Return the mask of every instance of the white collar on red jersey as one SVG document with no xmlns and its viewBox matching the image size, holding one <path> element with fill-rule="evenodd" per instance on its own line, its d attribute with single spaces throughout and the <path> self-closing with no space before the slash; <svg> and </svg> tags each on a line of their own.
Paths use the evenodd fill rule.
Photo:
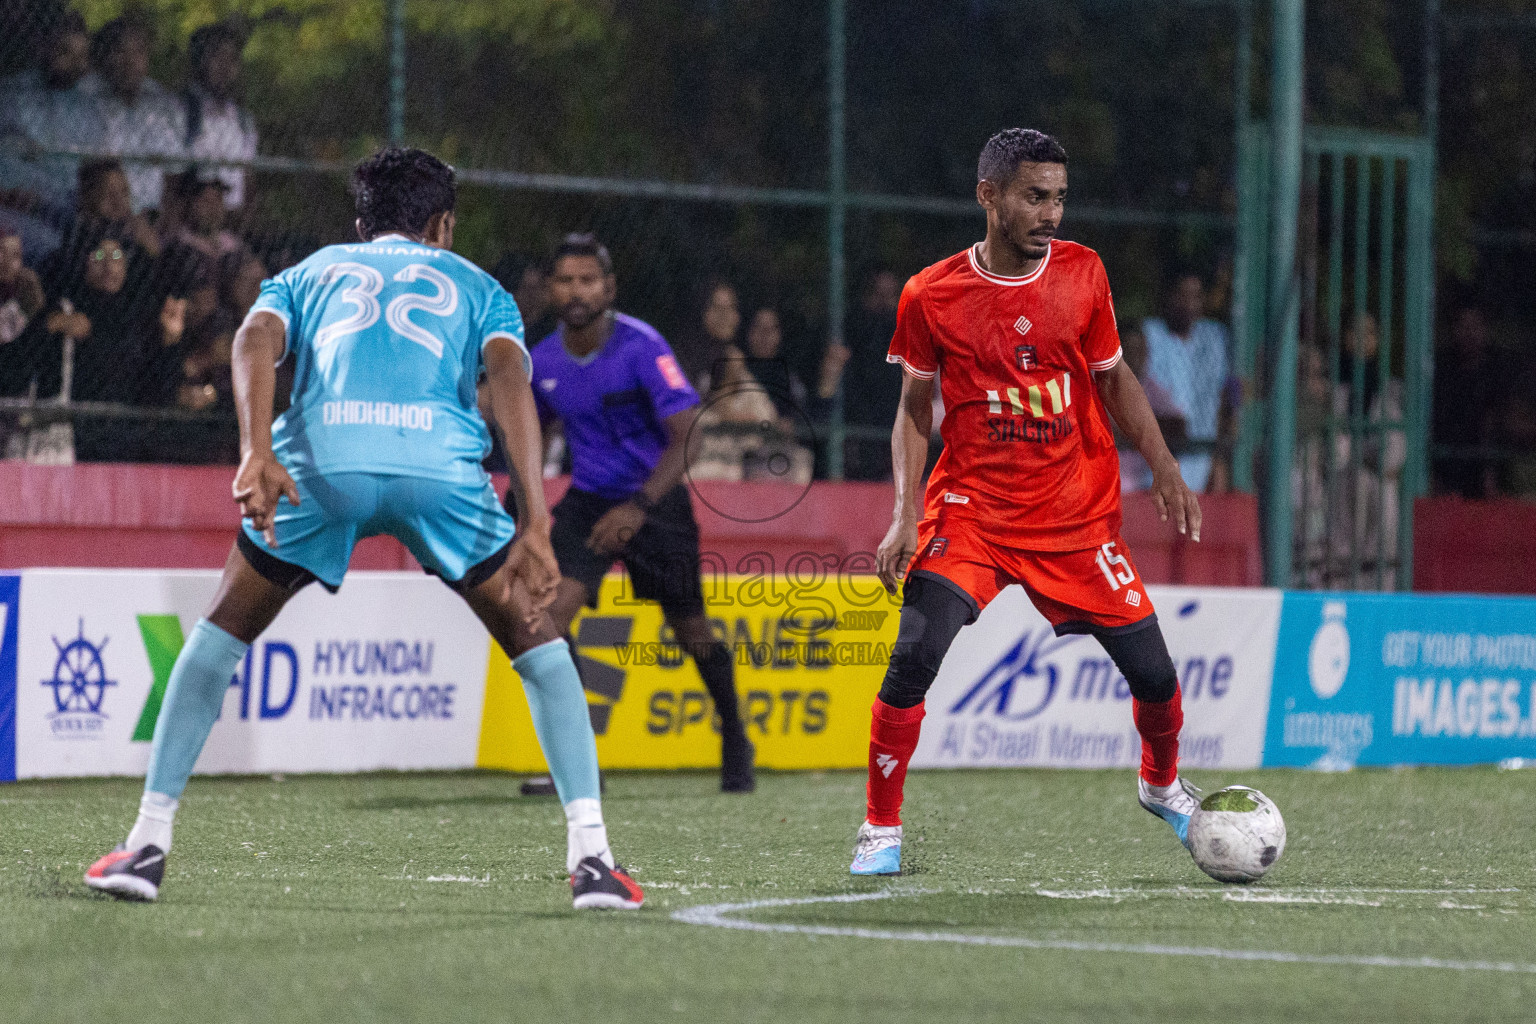
<svg viewBox="0 0 1536 1024">
<path fill-rule="evenodd" d="M 968 251 L 968 256 L 971 267 L 978 275 L 989 282 L 1006 286 L 1018 286 L 1028 284 L 1038 279 L 1044 272 L 1050 260 L 1052 243 L 1048 243 L 1047 252 L 1033 272 L 1023 276 L 1003 276 L 984 270 L 977 257 L 977 248 L 980 243 L 976 243 Z"/>
</svg>

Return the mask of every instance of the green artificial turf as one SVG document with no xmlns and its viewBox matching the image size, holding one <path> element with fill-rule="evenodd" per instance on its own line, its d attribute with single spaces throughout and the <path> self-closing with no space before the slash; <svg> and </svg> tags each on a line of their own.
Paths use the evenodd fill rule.
<svg viewBox="0 0 1536 1024">
<path fill-rule="evenodd" d="M 648 905 L 636 913 L 573 913 L 563 875 L 564 822 L 554 800 L 519 797 L 516 776 L 486 773 L 194 780 L 186 797 L 160 903 L 127 905 L 87 892 L 79 877 L 130 825 L 140 786 L 133 780 L 26 782 L 0 787 L 0 1020 L 92 1022 L 231 1021 L 909 1021 L 1395 1021 L 1536 1019 L 1536 972 L 1239 961 L 1212 957 L 910 941 L 914 935 L 1146 946 L 1536 964 L 1536 771 L 1424 769 L 1400 771 L 1195 773 L 1193 782 L 1211 787 L 1238 781 L 1264 789 L 1286 814 L 1290 841 L 1280 865 L 1253 887 L 1222 886 L 1200 874 L 1163 824 L 1137 807 L 1130 772 L 916 772 L 909 778 L 904 877 L 855 880 L 846 875 L 852 834 L 862 812 L 862 774 L 765 774 L 755 796 L 722 796 L 708 774 L 610 774 L 606 810 L 616 851 L 648 891 Z M 880 893 L 880 899 L 755 907 L 728 918 L 790 928 L 771 933 L 679 923 L 672 912 L 701 905 Z M 803 933 L 804 926 L 864 930 L 862 935 Z"/>
</svg>

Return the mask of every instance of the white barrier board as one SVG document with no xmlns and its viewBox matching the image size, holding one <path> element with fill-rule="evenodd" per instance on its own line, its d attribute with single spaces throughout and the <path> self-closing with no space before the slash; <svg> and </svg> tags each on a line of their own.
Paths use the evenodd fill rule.
<svg viewBox="0 0 1536 1024">
<path fill-rule="evenodd" d="M 1058 637 L 1017 585 L 1006 589 L 956 639 L 926 699 L 927 715 L 912 767 L 1128 767 L 1139 763 L 1140 743 L 1132 722 L 1129 688 L 1097 641 L 1087 635 Z M 1181 762 L 1191 767 L 1256 768 L 1262 755 L 1282 598 L 1280 591 L 1160 586 L 1148 588 L 1182 685 L 1185 725 L 1181 740 Z"/>
<path fill-rule="evenodd" d="M 199 773 L 454 768 L 474 766 L 480 730 L 489 640 L 464 602 L 435 579 L 418 573 L 354 573 L 334 597 L 316 585 L 301 591 L 255 644 L 232 680 L 221 713 L 198 763 Z M 154 719 L 175 654 L 213 596 L 220 573 L 203 571 L 29 570 L 21 574 L 16 714 L 16 777 L 140 775 L 146 768 Z"/>
</svg>

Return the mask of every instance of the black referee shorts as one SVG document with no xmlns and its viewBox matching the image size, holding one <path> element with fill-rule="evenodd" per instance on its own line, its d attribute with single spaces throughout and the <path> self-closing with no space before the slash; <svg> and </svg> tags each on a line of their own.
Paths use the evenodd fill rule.
<svg viewBox="0 0 1536 1024">
<path fill-rule="evenodd" d="M 625 566 L 636 598 L 657 601 L 670 621 L 704 613 L 699 548 L 699 534 L 686 487 L 679 483 L 649 510 L 645 521 L 619 558 Z M 595 524 L 606 512 L 622 502 L 572 488 L 551 511 L 553 522 L 551 539 L 562 575 L 579 581 L 588 589 L 588 606 L 595 609 L 602 580 L 615 559 L 588 549 L 587 541 Z"/>
</svg>

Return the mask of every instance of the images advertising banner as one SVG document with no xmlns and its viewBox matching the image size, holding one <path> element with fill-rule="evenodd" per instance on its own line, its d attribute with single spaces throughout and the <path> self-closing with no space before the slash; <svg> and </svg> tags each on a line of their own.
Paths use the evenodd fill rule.
<svg viewBox="0 0 1536 1024">
<path fill-rule="evenodd" d="M 1286 593 L 1280 629 L 1273 701 L 1264 750 L 1264 764 L 1340 770 L 1355 765 L 1486 763 L 1509 758 L 1536 758 L 1536 600 L 1493 597 Z"/>
<path fill-rule="evenodd" d="M 318 586 L 302 590 L 254 645 L 230 681 L 223 709 L 198 762 L 199 773 L 453 768 L 473 766 L 481 718 L 488 636 L 462 601 L 434 578 L 412 573 L 354 573 L 334 597 Z M 15 777 L 142 774 L 171 669 L 187 634 L 208 606 L 220 577 L 216 571 L 27 570 L 20 576 L 20 641 L 16 677 Z M 17 605 L 0 583 L 0 609 Z"/>
<path fill-rule="evenodd" d="M 857 768 L 866 764 L 871 706 L 882 680 L 896 634 L 899 605 L 873 576 L 832 576 L 816 571 L 798 583 L 785 574 L 706 576 L 706 610 L 716 637 L 734 648 L 736 684 L 748 736 L 756 744 L 758 765 L 771 768 Z M 603 768 L 713 768 L 720 764 L 720 737 L 712 702 L 692 661 L 674 645 L 658 604 L 634 600 L 623 576 L 611 575 L 603 582 L 596 611 L 584 610 L 572 629 Z M 505 654 L 492 647 L 478 764 L 532 773 L 546 770 L 520 683 Z"/>
<path fill-rule="evenodd" d="M 1076 635 L 1058 637 L 1019 587 L 1007 587 L 956 640 L 928 695 L 926 719 L 912 767 L 1129 767 L 1140 763 L 1140 742 L 1132 721 L 1130 688 L 1095 638 Z M 1147 587 L 1181 681 L 1185 719 L 1180 756 L 1185 765 L 1204 768 L 1247 768 L 1260 763 L 1282 599 L 1277 590 Z"/>
</svg>

